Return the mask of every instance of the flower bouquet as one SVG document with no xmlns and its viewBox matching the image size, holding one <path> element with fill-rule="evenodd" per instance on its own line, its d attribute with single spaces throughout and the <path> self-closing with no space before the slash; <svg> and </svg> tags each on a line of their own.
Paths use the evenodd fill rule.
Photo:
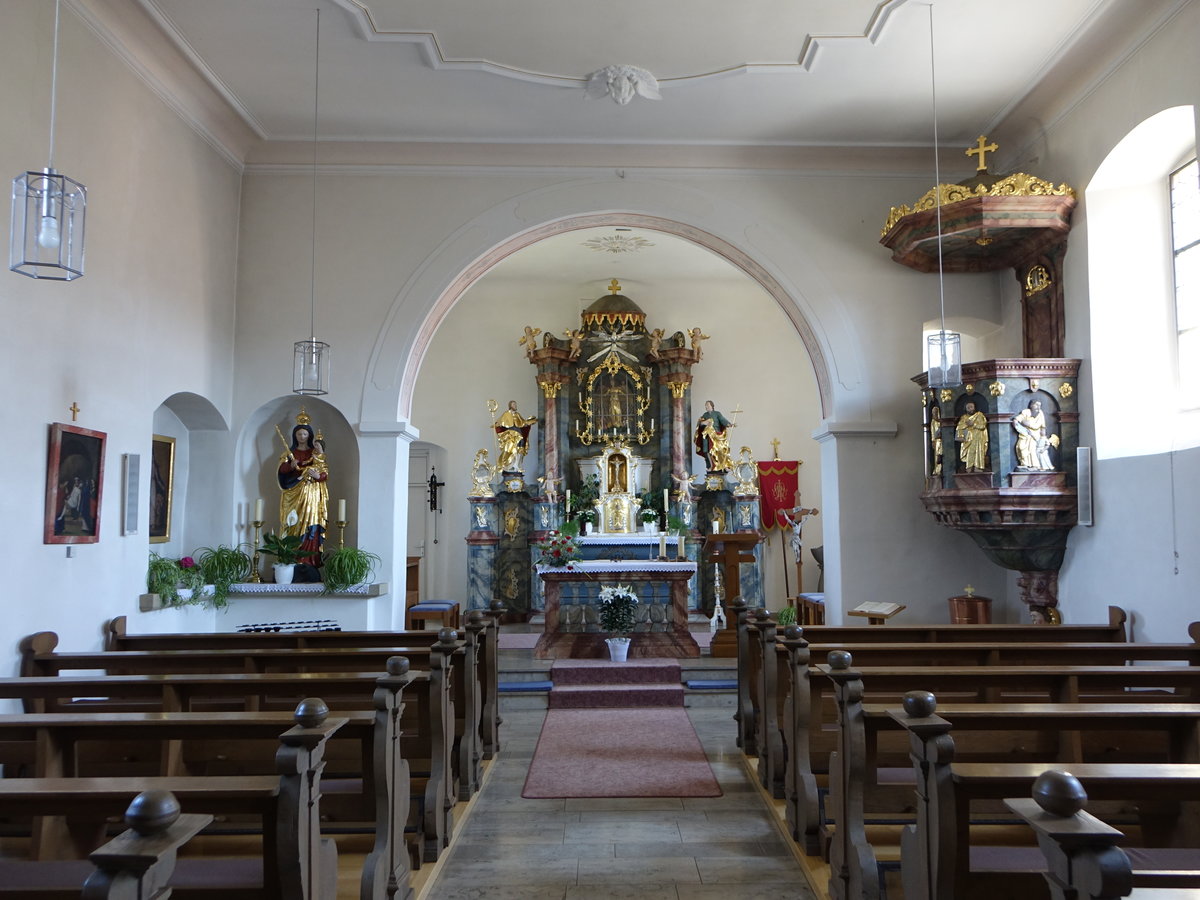
<svg viewBox="0 0 1200 900">
<path fill-rule="evenodd" d="M 547 533 L 546 538 L 535 543 L 535 547 L 540 551 L 540 557 L 537 561 L 538 565 L 572 568 L 574 563 L 581 560 L 581 551 L 576 537 L 557 530 L 553 530 Z"/>
<path fill-rule="evenodd" d="M 629 585 L 603 586 L 599 592 L 598 614 L 600 626 L 602 630 L 615 636 L 626 636 L 632 632 L 635 624 L 635 607 L 638 603 L 637 595 Z"/>
</svg>

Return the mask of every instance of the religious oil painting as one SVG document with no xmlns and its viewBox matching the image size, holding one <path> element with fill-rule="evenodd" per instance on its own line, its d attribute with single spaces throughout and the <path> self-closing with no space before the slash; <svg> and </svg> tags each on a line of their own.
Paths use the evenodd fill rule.
<svg viewBox="0 0 1200 900">
<path fill-rule="evenodd" d="M 153 435 L 150 463 L 149 530 L 149 543 L 166 543 L 170 538 L 174 485 L 175 437 Z"/>
<path fill-rule="evenodd" d="M 61 423 L 51 424 L 47 478 L 47 493 L 43 543 L 54 544 L 96 543 L 99 539 L 106 433 Z"/>
</svg>

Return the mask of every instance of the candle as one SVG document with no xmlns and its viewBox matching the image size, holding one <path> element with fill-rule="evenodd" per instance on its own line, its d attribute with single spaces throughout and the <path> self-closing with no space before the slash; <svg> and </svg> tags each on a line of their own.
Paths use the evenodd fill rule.
<svg viewBox="0 0 1200 900">
<path fill-rule="evenodd" d="M 337 515 L 337 521 L 346 521 L 346 501 L 344 498 L 338 500 Z"/>
<path fill-rule="evenodd" d="M 677 552 L 678 559 L 682 560 L 686 557 L 685 551 L 686 539 L 685 535 L 681 532 L 678 537 Z"/>
<path fill-rule="evenodd" d="M 717 519 L 713 519 L 712 524 L 712 533 L 716 534 L 720 532 L 718 530 L 719 528 L 719 523 Z"/>
<path fill-rule="evenodd" d="M 666 558 L 666 536 L 665 532 L 660 534 L 659 551 L 659 556 L 662 558 Z"/>
<path fill-rule="evenodd" d="M 567 489 L 565 494 L 566 498 L 566 510 L 569 515 L 571 508 L 571 490 Z"/>
<path fill-rule="evenodd" d="M 254 513 L 254 521 L 259 522 L 263 521 L 264 506 L 264 502 L 262 498 L 258 498 L 255 502 Z"/>
<path fill-rule="evenodd" d="M 665 515 L 669 510 L 669 489 L 664 487 L 663 492 L 663 509 Z"/>
</svg>

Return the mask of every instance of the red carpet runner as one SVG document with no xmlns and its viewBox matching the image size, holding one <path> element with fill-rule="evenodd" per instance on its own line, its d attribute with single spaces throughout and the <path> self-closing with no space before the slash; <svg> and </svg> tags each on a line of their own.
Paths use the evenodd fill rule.
<svg viewBox="0 0 1200 900">
<path fill-rule="evenodd" d="M 550 695 L 550 706 L 521 796 L 531 799 L 572 798 L 716 797 L 722 793 L 684 708 L 678 661 L 649 659 L 617 664 L 593 660 L 556 660 L 551 670 L 554 686 Z"/>
</svg>

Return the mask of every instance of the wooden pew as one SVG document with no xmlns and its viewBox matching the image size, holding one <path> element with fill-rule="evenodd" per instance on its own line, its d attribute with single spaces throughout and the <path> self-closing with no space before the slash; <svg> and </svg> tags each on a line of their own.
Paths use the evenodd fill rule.
<svg viewBox="0 0 1200 900">
<path fill-rule="evenodd" d="M 373 742 L 364 753 L 339 761 L 351 779 L 327 777 L 325 792 L 333 818 L 372 822 L 376 844 L 363 870 L 372 885 L 385 885 L 391 880 L 406 883 L 410 857 L 394 851 L 410 815 L 409 795 L 412 790 L 413 864 L 437 858 L 451 834 L 453 800 L 450 767 L 445 761 L 450 743 L 448 693 L 441 671 L 410 671 L 406 658 L 391 657 L 383 678 L 376 673 L 295 673 L 184 675 L 56 676 L 0 679 L 0 697 L 21 699 L 28 708 L 61 713 L 85 713 L 102 720 L 111 718 L 116 710 L 206 711 L 279 709 L 282 703 L 293 707 L 297 697 L 321 695 L 341 714 L 364 710 L 374 718 L 374 732 L 359 737 Z M 410 757 L 420 761 L 420 770 L 429 775 L 410 781 Z M 363 896 L 382 896 L 373 890 Z"/>
<path fill-rule="evenodd" d="M 1112 607 L 1109 626 L 1072 626 L 1060 629 L 1041 626 L 931 626 L 913 630 L 914 643 L 881 642 L 877 636 L 881 628 L 812 628 L 800 631 L 820 656 L 837 649 L 854 653 L 863 666 L 903 665 L 1059 665 L 1075 662 L 1090 665 L 1120 665 L 1131 662 L 1180 662 L 1200 666 L 1200 643 L 1140 644 L 1111 640 L 1123 632 L 1124 612 Z M 789 684 L 787 650 L 778 642 L 778 626 L 765 609 L 749 609 L 735 600 L 730 612 L 737 620 L 738 672 L 738 708 L 736 714 L 738 743 L 747 755 L 760 757 L 759 772 L 762 783 L 776 797 L 784 797 L 786 777 L 781 753 L 785 744 L 773 735 L 772 726 L 783 732 Z M 871 640 L 833 641 L 839 632 L 853 635 L 862 632 L 870 635 Z M 962 635 L 980 639 L 968 641 L 933 640 L 935 636 L 949 637 Z M 1063 642 L 1046 641 L 1048 633 L 1077 639 Z M 1200 622 L 1188 630 L 1190 635 L 1200 634 Z M 1021 640 L 1029 631 L 1037 635 L 1036 640 Z M 759 740 L 769 740 L 765 751 L 760 750 Z M 768 663 L 776 668 L 774 675 L 765 671 Z M 821 635 L 824 642 L 815 644 L 813 634 Z M 769 725 L 763 716 L 774 717 L 774 726 Z M 1107 634 L 1108 640 L 1090 640 Z"/>
<path fill-rule="evenodd" d="M 320 784 L 326 741 L 346 723 L 343 718 L 330 718 L 321 700 L 298 705 L 294 718 L 297 724 L 278 736 L 274 775 L 209 778 L 200 777 L 0 778 L 0 815 L 36 815 L 31 847 L 34 859 L 63 859 L 95 848 L 95 836 L 107 817 L 120 813 L 130 794 L 139 789 L 170 791 L 185 809 L 216 815 L 256 816 L 263 836 L 262 857 L 217 862 L 210 857 L 201 863 L 205 876 L 195 880 L 240 897 L 297 898 L 301 900 L 332 900 L 336 894 L 336 846 L 320 837 Z M 63 815 L 67 813 L 92 827 L 69 829 Z M 193 881 L 180 870 L 175 881 Z"/>
<path fill-rule="evenodd" d="M 438 641 L 440 632 L 428 631 L 389 632 L 385 631 L 267 632 L 242 633 L 238 632 L 129 634 L 127 617 L 119 616 L 105 623 L 105 650 L 179 650 L 249 648 L 301 649 L 325 647 L 382 649 L 432 645 Z M 498 750 L 499 726 L 498 701 L 498 650 L 499 622 L 507 607 L 498 600 L 490 610 L 473 610 L 467 614 L 464 636 L 477 647 L 475 667 L 478 681 L 479 704 L 478 749 L 484 759 L 491 759 Z M 460 698 L 459 709 L 465 711 L 465 698 Z"/>
<path fill-rule="evenodd" d="M 895 710 L 892 714 L 909 733 L 917 782 L 917 822 L 902 832 L 901 853 L 905 897 L 944 900 L 968 896 L 976 898 L 1008 897 L 1031 890 L 1034 896 L 1045 896 L 1037 868 L 1027 865 L 1010 875 L 1011 865 L 1003 865 L 1003 873 L 990 865 L 986 871 L 972 870 L 970 820 L 972 803 L 1028 794 L 1046 763 L 955 763 L 951 723 L 936 714 L 921 715 L 924 710 L 917 706 L 911 713 Z M 1200 798 L 1200 764 L 1155 762 L 1151 763 L 1075 763 L 1070 768 L 1094 800 L 1135 800 L 1144 847 L 1200 847 L 1200 820 L 1194 810 Z"/>
<path fill-rule="evenodd" d="M 956 704 L 939 706 L 939 714 L 956 725 L 955 761 L 975 760 L 1056 762 L 1065 764 L 1126 761 L 1177 763 L 1200 763 L 1200 704 L 1085 704 L 1070 703 Z M 829 856 L 832 871 L 840 873 L 831 895 L 839 898 L 880 896 L 882 892 L 874 852 L 867 838 L 867 812 L 887 812 L 893 822 L 913 808 L 914 781 L 908 779 L 884 786 L 877 776 L 882 768 L 907 763 L 911 775 L 911 747 L 882 750 L 879 739 L 885 735 L 903 736 L 892 705 L 862 703 L 863 683 L 859 673 L 849 668 L 832 668 L 828 676 L 835 682 L 839 722 L 838 751 L 830 757 L 829 808 L 837 826 L 831 837 Z M 933 695 L 917 690 L 904 697 L 905 707 L 932 711 Z"/>
<path fill-rule="evenodd" d="M 1135 662 L 1178 662 L 1200 666 L 1200 644 L 1193 642 L 1148 644 L 1080 641 L 1064 643 L 919 642 L 912 644 L 869 642 L 861 644 L 812 642 L 811 629 L 798 631 L 809 643 L 818 659 L 833 651 L 852 652 L 860 666 L 1003 666 L 1122 665 Z M 739 706 L 737 714 L 739 743 L 748 755 L 758 756 L 760 781 L 776 797 L 783 797 L 786 790 L 783 756 L 789 684 L 787 650 L 781 642 L 776 623 L 764 610 L 749 610 L 737 605 L 739 661 Z M 974 629 L 978 626 L 949 626 L 961 630 Z M 1040 629 L 1040 633 L 1052 630 L 1042 626 L 1027 626 Z"/>
<path fill-rule="evenodd" d="M 1003 802 L 1033 829 L 1046 862 L 1045 878 L 1053 900 L 1106 900 L 1110 898 L 1133 897 L 1142 900 L 1198 900 L 1200 889 L 1179 887 L 1176 876 L 1166 873 L 1143 874 L 1140 879 L 1158 887 L 1134 889 L 1135 875 L 1131 859 L 1118 845 L 1124 834 L 1082 809 L 1088 798 L 1077 778 L 1064 772 L 1049 769 L 1035 780 L 1033 798 L 1010 798 Z"/>
<path fill-rule="evenodd" d="M 134 797 L 125 812 L 127 829 L 90 854 L 91 865 L 82 861 L 43 862 L 0 858 L 0 895 L 13 894 L 43 900 L 72 900 L 81 896 L 95 900 L 120 900 L 166 896 L 164 892 L 175 868 L 177 849 L 213 821 L 211 815 L 193 814 L 181 815 L 178 800 L 168 791 L 146 791 Z M 34 811 L 44 814 L 62 813 L 63 798 L 49 791 L 33 798 Z"/>
<path fill-rule="evenodd" d="M 984 666 L 931 668 L 913 667 L 857 668 L 873 697 L 898 703 L 906 692 L 920 686 L 958 702 L 1008 701 L 1012 702 L 1075 701 L 1138 702 L 1186 701 L 1200 695 L 1200 667 L 1158 666 L 1081 666 L 1045 667 Z M 832 702 L 825 702 L 833 693 L 827 665 L 810 669 L 811 648 L 799 629 L 789 628 L 779 642 L 788 655 L 788 694 L 781 731 L 784 745 L 785 807 L 789 831 L 809 855 L 821 853 L 818 774 L 828 771 L 828 758 L 837 740 L 836 709 Z M 1128 688 L 1147 689 L 1131 693 Z"/>
<path fill-rule="evenodd" d="M 392 648 L 347 647 L 293 648 L 250 647 L 183 650 L 92 650 L 70 653 L 57 653 L 58 635 L 46 630 L 22 640 L 22 673 L 31 676 L 48 676 L 74 670 L 101 670 L 108 673 L 163 674 L 194 672 L 320 672 L 359 671 L 368 667 L 381 672 L 392 655 L 404 655 L 416 670 L 442 671 L 447 689 L 455 693 L 457 701 L 448 704 L 450 735 L 449 803 L 452 807 L 455 799 L 469 799 L 478 788 L 482 773 L 482 754 L 479 736 L 479 709 L 481 700 L 476 669 L 478 646 L 474 639 L 487 627 L 477 619 L 468 628 L 468 641 L 458 641 L 455 630 L 441 629 L 437 643 L 422 647 Z"/>
</svg>

